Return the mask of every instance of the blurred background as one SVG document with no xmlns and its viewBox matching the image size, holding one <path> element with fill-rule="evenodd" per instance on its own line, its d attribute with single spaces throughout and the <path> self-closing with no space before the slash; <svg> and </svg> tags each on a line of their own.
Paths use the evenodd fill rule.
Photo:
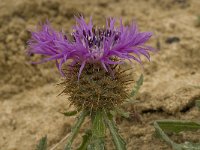
<svg viewBox="0 0 200 150">
<path fill-rule="evenodd" d="M 87 21 L 91 15 L 96 26 L 103 26 L 107 17 L 111 17 L 122 18 L 125 25 L 135 19 L 141 31 L 153 31 L 154 35 L 148 44 L 155 48 L 159 51 L 152 55 L 151 62 L 145 61 L 144 66 L 144 70 L 136 66 L 135 71 L 137 75 L 143 73 L 145 78 L 143 86 L 137 98 L 140 102 L 127 108 L 133 115 L 128 119 L 118 118 L 121 133 L 125 138 L 127 142 L 129 150 L 135 149 L 148 150 L 171 149 L 168 145 L 153 136 L 154 129 L 150 124 L 153 120 L 166 118 L 177 119 L 192 119 L 196 120 L 200 119 L 199 111 L 194 106 L 195 99 L 200 99 L 200 14 L 199 10 L 200 6 L 200 0 L 103 0 L 81 0 L 7 0 L 0 0 L 0 134 L 0 150 L 28 150 L 34 149 L 38 139 L 47 134 L 49 141 L 48 145 L 51 147 L 57 143 L 69 132 L 74 120 L 74 117 L 67 118 L 61 115 L 59 111 L 71 109 L 68 106 L 67 96 L 56 96 L 62 91 L 62 87 L 56 85 L 60 80 L 60 75 L 56 68 L 54 63 L 51 62 L 39 65 L 30 65 L 30 61 L 38 60 L 40 58 L 34 56 L 28 57 L 26 54 L 27 41 L 30 37 L 28 30 L 33 30 L 38 23 L 44 22 L 48 19 L 56 30 L 63 30 L 68 34 L 72 30 L 71 26 L 75 23 L 74 19 L 74 15 L 83 14 Z M 200 137 L 200 135 L 189 137 L 183 135 L 182 139 L 187 138 Z M 109 141 L 108 149 L 114 149 Z M 62 149 L 64 143 L 56 148 Z M 89 124 L 85 122 L 85 127 Z M 78 139 L 75 144 L 80 142 Z M 106 140 L 111 141 L 109 138 Z"/>
</svg>

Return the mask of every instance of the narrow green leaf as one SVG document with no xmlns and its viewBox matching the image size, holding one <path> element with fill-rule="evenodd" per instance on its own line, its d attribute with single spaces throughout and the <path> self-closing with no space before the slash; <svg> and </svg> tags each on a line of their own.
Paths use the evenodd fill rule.
<svg viewBox="0 0 200 150">
<path fill-rule="evenodd" d="M 195 131 L 199 129 L 200 129 L 200 124 L 195 122 L 189 121 L 173 120 L 159 120 L 157 121 L 156 121 L 160 127 L 160 128 L 166 132 L 173 132 L 178 133 L 182 131 Z"/>
<path fill-rule="evenodd" d="M 43 137 L 39 140 L 38 146 L 37 144 L 36 150 L 47 150 L 47 136 Z"/>
<path fill-rule="evenodd" d="M 85 119 L 85 118 L 88 114 L 89 113 L 85 110 L 83 110 L 77 120 L 77 121 L 73 127 L 72 127 L 70 136 L 69 137 L 67 141 L 67 145 L 66 143 L 64 150 L 71 150 L 71 147 L 72 143 L 74 140 L 81 126 Z"/>
<path fill-rule="evenodd" d="M 178 133 L 182 131 L 195 131 L 199 129 L 200 129 L 200 124 L 195 122 L 188 121 L 174 120 L 159 120 L 154 122 L 154 126 L 158 135 L 167 143 L 172 146 L 173 149 L 176 150 L 199 150 L 200 148 L 200 143 L 193 143 L 187 142 L 180 144 L 178 144 L 173 141 L 168 137 L 166 133 L 169 132 L 173 132 Z"/>
<path fill-rule="evenodd" d="M 143 75 L 142 73 L 140 77 L 136 82 L 136 84 L 131 92 L 130 97 L 136 96 L 139 90 L 143 83 Z"/>
<path fill-rule="evenodd" d="M 77 150 L 87 150 L 87 148 L 89 144 L 90 140 L 92 136 L 92 134 L 91 130 L 87 130 L 83 136 L 82 137 L 83 141 L 82 139 L 82 144 L 80 146 Z"/>
<path fill-rule="evenodd" d="M 116 150 L 126 150 L 126 144 L 125 142 L 120 135 L 119 136 L 118 130 L 113 120 L 114 119 L 109 119 L 105 111 L 104 115 L 106 123 L 109 129 L 113 139 L 114 145 L 115 143 Z"/>
<path fill-rule="evenodd" d="M 138 93 L 140 88 L 143 84 L 143 74 L 141 74 L 140 77 L 136 82 L 136 83 L 133 88 L 128 99 L 122 104 L 124 105 L 129 104 L 133 104 L 138 102 L 140 102 L 134 99 Z"/>
<path fill-rule="evenodd" d="M 170 139 L 160 127 L 157 122 L 156 120 L 154 123 L 154 128 L 156 129 L 156 133 L 168 144 L 171 146 L 173 146 L 171 147 L 175 150 L 181 150 L 181 147 Z"/>
<path fill-rule="evenodd" d="M 61 113 L 66 116 L 73 116 L 77 114 L 80 110 L 73 110 L 75 111 L 62 112 Z"/>
<path fill-rule="evenodd" d="M 196 100 L 196 105 L 200 110 L 200 100 Z"/>
</svg>

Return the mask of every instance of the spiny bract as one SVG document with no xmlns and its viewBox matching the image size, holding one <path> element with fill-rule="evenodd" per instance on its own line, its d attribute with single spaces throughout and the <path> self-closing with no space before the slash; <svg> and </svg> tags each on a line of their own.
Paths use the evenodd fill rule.
<svg viewBox="0 0 200 150">
<path fill-rule="evenodd" d="M 69 95 L 69 99 L 71 103 L 79 109 L 85 109 L 93 111 L 93 110 L 102 109 L 112 109 L 116 106 L 118 106 L 122 103 L 128 98 L 129 94 L 128 88 L 127 87 L 133 80 L 131 74 L 130 74 L 128 69 L 123 69 L 121 68 L 117 65 L 112 65 L 111 67 L 114 73 L 114 76 L 104 70 L 100 64 L 86 64 L 85 68 L 82 72 L 82 74 L 78 82 L 77 79 L 77 74 L 79 70 L 80 65 L 78 64 L 74 66 L 73 67 L 66 71 L 66 77 L 65 82 L 63 82 L 65 86 L 63 93 Z"/>
</svg>

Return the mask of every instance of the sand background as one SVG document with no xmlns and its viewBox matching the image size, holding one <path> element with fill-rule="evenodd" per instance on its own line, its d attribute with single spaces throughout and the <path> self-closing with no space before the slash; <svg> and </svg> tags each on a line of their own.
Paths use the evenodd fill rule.
<svg viewBox="0 0 200 150">
<path fill-rule="evenodd" d="M 132 114 L 136 111 L 142 117 L 140 122 L 134 117 L 127 120 L 120 118 L 118 122 L 120 128 L 120 132 L 127 141 L 128 150 L 170 150 L 171 148 L 159 139 L 154 136 L 154 129 L 151 123 L 157 119 L 175 119 L 200 120 L 200 113 L 195 106 L 195 100 L 200 99 L 200 89 L 194 86 L 200 86 L 200 20 L 198 20 L 200 4 L 200 0 L 112 0 L 108 1 L 104 0 L 97 1 L 83 0 L 82 1 L 74 0 L 0 0 L 0 150 L 30 150 L 34 149 L 37 142 L 44 135 L 48 135 L 48 146 L 51 148 L 63 138 L 66 134 L 70 132 L 70 127 L 75 122 L 75 117 L 65 117 L 59 113 L 59 111 L 68 110 L 68 105 L 67 96 L 57 96 L 62 89 L 62 87 L 56 85 L 60 80 L 60 76 L 56 68 L 54 63 L 50 63 L 39 65 L 31 65 L 29 61 L 39 59 L 36 57 L 27 57 L 25 51 L 26 47 L 26 43 L 30 36 L 28 30 L 33 29 L 37 23 L 49 19 L 55 29 L 61 29 L 69 33 L 74 22 L 74 14 L 83 13 L 88 20 L 92 14 L 95 24 L 103 25 L 106 17 L 122 17 L 126 24 L 134 18 L 142 31 L 153 31 L 155 35 L 151 40 L 149 44 L 160 50 L 157 53 L 153 54 L 151 63 L 145 61 L 143 70 L 136 67 L 136 76 L 143 72 L 144 76 L 144 84 L 137 98 L 140 102 L 132 106 L 127 107 Z M 188 136 L 183 134 L 178 138 L 183 140 L 192 139 L 199 142 L 199 133 Z M 108 137 L 108 150 L 113 149 L 111 144 L 111 139 Z M 62 142 L 56 149 L 61 150 L 64 144 Z M 74 144 L 79 143 L 81 138 L 77 139 Z M 87 121 L 84 126 L 88 127 Z"/>
</svg>

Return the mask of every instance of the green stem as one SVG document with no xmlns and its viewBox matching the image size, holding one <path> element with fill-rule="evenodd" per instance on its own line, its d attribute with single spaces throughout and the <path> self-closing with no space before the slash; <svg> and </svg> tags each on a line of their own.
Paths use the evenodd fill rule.
<svg viewBox="0 0 200 150">
<path fill-rule="evenodd" d="M 89 146 L 88 145 L 88 149 L 97 150 L 104 150 L 105 148 L 105 143 L 104 141 L 106 129 L 104 121 L 103 114 L 102 110 L 98 110 L 92 114 L 91 118 L 92 122 L 92 140 Z"/>
<path fill-rule="evenodd" d="M 85 110 L 83 110 L 77 120 L 77 121 L 71 130 L 71 133 L 67 141 L 67 145 L 66 143 L 64 150 L 71 150 L 71 146 L 73 141 L 77 134 L 81 126 L 84 121 L 86 116 L 87 116 L 88 112 Z"/>
</svg>

